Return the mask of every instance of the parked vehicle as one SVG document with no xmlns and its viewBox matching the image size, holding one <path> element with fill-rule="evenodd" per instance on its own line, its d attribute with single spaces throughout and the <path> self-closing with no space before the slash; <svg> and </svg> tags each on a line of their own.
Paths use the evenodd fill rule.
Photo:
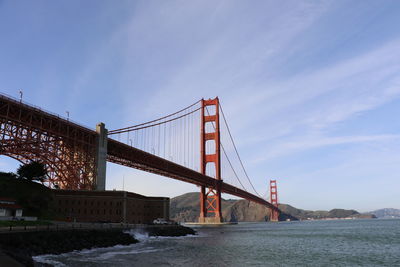
<svg viewBox="0 0 400 267">
<path fill-rule="evenodd" d="M 158 218 L 154 220 L 153 219 L 153 224 L 162 225 L 168 225 L 169 223 L 168 221 L 162 218 Z"/>
<path fill-rule="evenodd" d="M 153 224 L 162 225 L 178 225 L 178 223 L 174 221 L 170 220 L 166 220 L 162 218 L 158 218 L 154 220 L 153 223 Z"/>
</svg>

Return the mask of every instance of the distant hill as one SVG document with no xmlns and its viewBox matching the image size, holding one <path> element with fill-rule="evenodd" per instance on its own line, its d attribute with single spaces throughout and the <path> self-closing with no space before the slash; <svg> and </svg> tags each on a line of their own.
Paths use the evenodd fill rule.
<svg viewBox="0 0 400 267">
<path fill-rule="evenodd" d="M 247 200 L 228 200 L 222 199 L 222 214 L 225 221 L 267 221 L 269 218 L 269 209 L 262 205 L 251 202 Z M 361 218 L 372 218 L 374 215 L 366 214 L 368 215 L 361 214 L 354 210 L 335 209 L 328 211 L 311 211 L 299 209 L 285 204 L 280 204 L 279 207 L 284 214 L 281 215 L 280 220 L 284 220 L 289 219 L 294 220 L 298 219 L 302 220 L 313 219 L 340 218 L 352 217 Z M 182 195 L 171 199 L 170 206 L 170 216 L 172 220 L 183 222 L 193 222 L 198 221 L 200 200 L 199 202 L 199 193 L 194 192 Z"/>
<path fill-rule="evenodd" d="M 355 210 L 337 209 L 333 209 L 329 211 L 319 210 L 315 211 L 299 209 L 286 204 L 278 205 L 280 206 L 278 207 L 283 211 L 302 220 L 308 220 L 312 219 L 314 220 L 318 219 L 339 218 L 347 218 L 351 217 L 358 218 L 373 218 L 374 216 L 370 214 L 361 214 L 357 211 Z"/>
<path fill-rule="evenodd" d="M 387 208 L 383 208 L 385 209 L 380 209 L 370 212 L 366 213 L 368 214 L 372 214 L 376 216 L 378 218 L 400 218 L 400 211 L 399 209 Z"/>
</svg>

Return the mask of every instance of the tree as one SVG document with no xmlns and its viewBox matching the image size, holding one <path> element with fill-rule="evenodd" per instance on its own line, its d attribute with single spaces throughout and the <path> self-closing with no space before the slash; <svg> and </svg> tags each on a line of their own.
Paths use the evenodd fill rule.
<svg viewBox="0 0 400 267">
<path fill-rule="evenodd" d="M 17 170 L 17 174 L 19 178 L 24 179 L 30 180 L 31 181 L 36 180 L 42 182 L 44 181 L 45 177 L 47 174 L 47 170 L 44 164 L 40 162 L 35 161 L 31 161 L 33 162 L 24 165 L 20 165 L 20 166 Z"/>
</svg>

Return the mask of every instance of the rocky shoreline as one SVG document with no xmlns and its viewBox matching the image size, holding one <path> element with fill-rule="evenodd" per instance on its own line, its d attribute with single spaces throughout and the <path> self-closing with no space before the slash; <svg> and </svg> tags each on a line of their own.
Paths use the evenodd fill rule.
<svg viewBox="0 0 400 267">
<path fill-rule="evenodd" d="M 146 231 L 147 231 L 149 236 L 170 236 L 172 237 L 177 236 L 194 235 L 197 233 L 191 228 L 179 225 L 154 226 L 150 225 L 146 227 Z"/>
<path fill-rule="evenodd" d="M 3 251 L 3 258 L 8 256 L 24 266 L 35 266 L 31 256 L 47 254 L 60 254 L 73 251 L 78 250 L 102 247 L 109 247 L 117 245 L 128 245 L 140 242 L 123 229 L 110 229 L 108 230 L 76 230 L 54 231 L 4 233 L 0 234 L 0 257 Z M 149 236 L 182 236 L 196 234 L 194 230 L 190 228 L 178 225 L 169 226 L 148 226 L 143 229 Z"/>
</svg>

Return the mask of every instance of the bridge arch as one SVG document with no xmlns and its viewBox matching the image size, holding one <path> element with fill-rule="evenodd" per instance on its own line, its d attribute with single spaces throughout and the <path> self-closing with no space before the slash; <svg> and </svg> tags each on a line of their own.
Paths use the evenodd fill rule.
<svg viewBox="0 0 400 267">
<path fill-rule="evenodd" d="M 71 188 L 78 189 L 87 189 L 87 181 L 80 179 L 69 179 L 69 178 L 85 176 L 84 170 L 79 165 L 75 167 L 75 163 L 66 161 L 59 153 L 49 152 L 46 147 L 35 146 L 31 146 L 28 148 L 22 145 L 17 145 L 9 149 L 3 149 L 0 154 L 14 159 L 24 164 L 34 161 L 39 161 L 46 165 L 48 173 L 47 178 L 44 182 L 45 185 L 53 188 L 57 187 L 65 189 Z"/>
<path fill-rule="evenodd" d="M 92 190 L 95 188 L 96 176 L 96 133 L 87 130 L 79 126 L 59 118 L 50 114 L 45 114 L 40 110 L 4 97 L 0 99 L 0 155 L 8 156 L 17 160 L 22 163 L 26 163 L 37 159 L 46 165 L 48 172 L 48 176 L 44 183 L 50 187 L 57 187 L 64 189 Z"/>
<path fill-rule="evenodd" d="M 62 187 L 66 187 L 67 185 L 65 179 L 65 175 L 63 169 L 60 165 L 68 168 L 65 163 L 61 159 L 55 162 L 48 159 L 48 158 L 44 157 L 42 153 L 35 152 L 27 150 L 23 151 L 19 150 L 20 151 L 7 152 L 2 155 L 7 156 L 16 160 L 23 164 L 26 164 L 32 161 L 36 160 L 42 163 L 46 166 L 48 173 L 47 178 L 44 182 L 44 184 L 50 187 L 56 187 L 56 185 Z"/>
</svg>

